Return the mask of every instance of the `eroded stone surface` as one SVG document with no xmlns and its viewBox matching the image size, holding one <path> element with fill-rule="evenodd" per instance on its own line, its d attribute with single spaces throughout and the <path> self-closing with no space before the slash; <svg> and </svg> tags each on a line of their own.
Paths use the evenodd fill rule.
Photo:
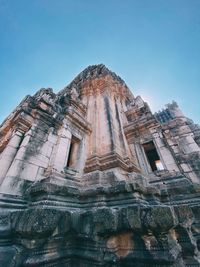
<svg viewBox="0 0 200 267">
<path fill-rule="evenodd" d="M 165 267 L 200 266 L 200 204 L 200 127 L 184 116 L 175 102 L 167 105 L 165 110 L 154 114 L 140 96 L 134 97 L 125 83 L 121 78 L 101 64 L 88 67 L 81 73 L 66 87 L 57 94 L 50 88 L 40 90 L 33 96 L 27 96 L 0 127 L 0 252 L 0 265 L 7 267 L 56 266 L 60 267 L 73 266 L 130 266 L 145 267 Z"/>
</svg>

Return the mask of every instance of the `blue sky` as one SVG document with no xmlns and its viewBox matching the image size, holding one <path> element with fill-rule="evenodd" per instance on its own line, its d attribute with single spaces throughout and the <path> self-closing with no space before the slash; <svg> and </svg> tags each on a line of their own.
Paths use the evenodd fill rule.
<svg viewBox="0 0 200 267">
<path fill-rule="evenodd" d="M 150 104 L 153 112 L 160 109 L 169 102 L 176 100 L 186 115 L 196 122 L 200 123 L 200 29 L 200 0 L 90 0 L 0 0 L 0 123 L 12 111 L 25 95 L 32 94 L 42 87 L 52 87 L 56 93 L 70 82 L 79 72 L 89 65 L 102 63 L 122 77 L 130 88 L 135 96 L 139 94 Z"/>
</svg>

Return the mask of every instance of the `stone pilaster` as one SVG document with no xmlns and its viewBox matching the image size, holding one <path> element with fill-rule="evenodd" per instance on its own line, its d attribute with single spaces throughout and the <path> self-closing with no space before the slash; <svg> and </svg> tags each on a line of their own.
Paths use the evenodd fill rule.
<svg viewBox="0 0 200 267">
<path fill-rule="evenodd" d="M 72 135 L 70 131 L 68 129 L 64 128 L 60 131 L 60 133 L 58 137 L 57 143 L 52 156 L 51 162 L 50 164 L 52 168 L 59 172 L 63 172 L 66 166 L 68 158 L 70 146 Z"/>
<path fill-rule="evenodd" d="M 18 150 L 24 134 L 19 130 L 16 130 L 13 134 L 9 142 L 6 147 L 2 153 L 0 157 L 0 184 L 2 183 L 4 178 L 5 178 L 6 174 L 8 171 L 16 155 Z"/>
</svg>

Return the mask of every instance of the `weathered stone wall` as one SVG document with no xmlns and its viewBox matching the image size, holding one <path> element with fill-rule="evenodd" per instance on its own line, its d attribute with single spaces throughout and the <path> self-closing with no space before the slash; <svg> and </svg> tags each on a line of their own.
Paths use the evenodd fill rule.
<svg viewBox="0 0 200 267">
<path fill-rule="evenodd" d="M 102 65 L 90 66 L 75 78 L 72 83 L 56 94 L 49 88 L 40 90 L 33 96 L 26 97 L 0 127 L 0 266 L 16 267 L 41 266 L 112 266 L 165 267 L 200 266 L 200 214 L 199 210 L 200 194 L 200 127 L 184 116 L 176 103 L 168 104 L 167 109 L 154 115 L 140 96 L 134 97 L 122 79 Z"/>
</svg>

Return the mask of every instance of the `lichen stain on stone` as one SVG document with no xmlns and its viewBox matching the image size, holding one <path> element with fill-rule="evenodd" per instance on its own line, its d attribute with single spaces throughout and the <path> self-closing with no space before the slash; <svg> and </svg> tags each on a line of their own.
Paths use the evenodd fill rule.
<svg viewBox="0 0 200 267">
<path fill-rule="evenodd" d="M 169 232 L 170 237 L 174 240 L 177 241 L 178 237 L 178 233 L 174 230 L 176 229 L 171 229 Z"/>
<path fill-rule="evenodd" d="M 148 251 L 150 251 L 154 249 L 155 251 L 155 248 L 158 248 L 158 242 L 155 236 L 151 235 L 144 235 L 143 238 L 145 246 Z"/>
<path fill-rule="evenodd" d="M 121 234 L 120 234 L 110 237 L 107 242 L 107 248 L 113 251 L 117 256 L 117 257 L 122 258 L 126 257 L 134 248 L 133 235 L 132 233 L 123 233 Z"/>
<path fill-rule="evenodd" d="M 110 135 L 111 149 L 112 151 L 114 148 L 114 139 L 112 127 L 112 116 L 110 107 L 109 100 L 107 96 L 105 96 L 104 99 L 104 101 L 106 113 L 108 124 L 109 131 Z"/>
</svg>

